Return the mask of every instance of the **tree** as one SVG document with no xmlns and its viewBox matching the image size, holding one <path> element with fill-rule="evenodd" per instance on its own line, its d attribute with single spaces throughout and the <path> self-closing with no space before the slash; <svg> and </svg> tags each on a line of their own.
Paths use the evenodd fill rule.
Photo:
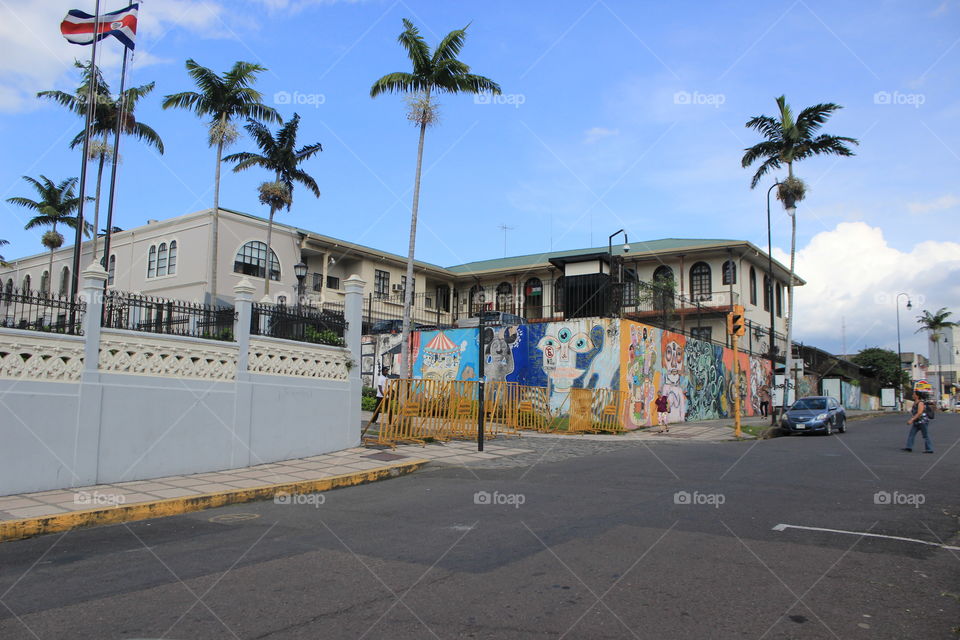
<svg viewBox="0 0 960 640">
<path fill-rule="evenodd" d="M 938 364 L 938 383 L 936 396 L 936 400 L 939 401 L 940 396 L 943 392 L 943 375 L 940 345 L 941 340 L 944 336 L 944 331 L 952 328 L 958 325 L 958 322 L 947 320 L 953 314 L 944 307 L 932 313 L 924 309 L 922 315 L 916 317 L 920 327 L 916 332 L 928 331 L 930 341 L 936 343 Z"/>
<path fill-rule="evenodd" d="M 789 177 L 778 186 L 778 196 L 791 218 L 790 280 L 788 284 L 787 349 L 785 356 L 785 375 L 790 376 L 792 353 L 792 331 L 794 324 L 794 298 L 793 294 L 795 259 L 796 227 L 796 203 L 804 198 L 806 189 L 804 183 L 793 175 L 793 162 L 820 155 L 854 156 L 848 144 L 858 145 L 859 141 L 854 138 L 817 133 L 833 113 L 843 107 L 833 103 L 817 104 L 802 110 L 796 118 L 783 95 L 776 99 L 779 114 L 776 118 L 763 115 L 751 118 L 744 126 L 761 134 L 765 140 L 745 150 L 741 164 L 744 169 L 762 159 L 751 181 L 751 189 L 755 188 L 764 175 L 786 164 Z"/>
<path fill-rule="evenodd" d="M 851 358 L 852 362 L 864 368 L 871 370 L 876 375 L 881 386 L 887 387 L 893 386 L 899 390 L 905 385 L 909 383 L 910 377 L 903 369 L 898 354 L 893 351 L 876 347 L 863 349 Z"/>
<path fill-rule="evenodd" d="M 4 267 L 8 266 L 8 264 L 2 255 L 0 255 L 0 267 Z M 8 241 L 4 239 L 0 239 L 0 247 L 5 246 L 9 244 L 9 241 Z"/>
<path fill-rule="evenodd" d="M 27 208 L 37 213 L 25 226 L 27 230 L 50 225 L 51 229 L 43 234 L 42 243 L 49 251 L 48 283 L 53 279 L 53 252 L 63 244 L 64 238 L 57 230 L 57 225 L 62 224 L 75 230 L 78 223 L 77 213 L 81 199 L 73 193 L 78 179 L 74 177 L 55 183 L 44 175 L 40 175 L 40 180 L 27 176 L 23 176 L 24 180 L 34 188 L 39 197 L 36 201 L 25 197 L 8 197 L 7 202 Z M 93 226 L 87 223 L 83 231 L 88 235 L 92 232 Z"/>
<path fill-rule="evenodd" d="M 54 90 L 38 92 L 37 96 L 52 100 L 85 119 L 90 84 L 95 74 L 95 100 L 90 132 L 89 159 L 98 161 L 94 207 L 94 229 L 99 225 L 99 209 L 105 160 L 111 156 L 109 138 L 116 130 L 119 123 L 121 133 L 132 136 L 156 149 L 161 154 L 165 153 L 163 143 L 156 131 L 149 126 L 136 120 L 134 113 L 138 102 L 155 88 L 154 82 L 124 90 L 122 95 L 112 96 L 108 85 L 103 78 L 99 69 L 92 67 L 90 63 L 75 62 L 75 66 L 82 70 L 82 82 L 74 94 Z M 86 133 L 85 128 L 77 134 L 70 143 L 71 150 L 83 145 Z M 96 256 L 96 236 L 92 255 Z"/>
<path fill-rule="evenodd" d="M 412 285 L 405 287 L 401 347 L 401 375 L 410 376 L 409 349 L 410 317 L 413 298 L 413 269 L 424 141 L 426 128 L 436 122 L 437 113 L 433 95 L 437 93 L 484 93 L 501 94 L 498 84 L 488 78 L 470 73 L 470 67 L 457 58 L 464 44 L 467 27 L 452 31 L 445 36 L 432 53 L 419 31 L 409 20 L 403 19 L 404 30 L 397 38 L 412 63 L 412 72 L 394 72 L 383 76 L 374 83 L 369 94 L 373 98 L 383 93 L 407 93 L 409 100 L 408 118 L 419 127 L 419 142 L 415 175 L 406 274 L 406 281 Z"/>
<path fill-rule="evenodd" d="M 211 235 L 211 256 L 210 289 L 211 301 L 215 302 L 217 298 L 220 174 L 223 150 L 235 141 L 237 134 L 232 122 L 238 118 L 277 122 L 281 121 L 279 114 L 272 108 L 262 104 L 262 94 L 252 87 L 259 73 L 267 70 L 263 66 L 237 60 L 232 68 L 221 76 L 209 69 L 198 64 L 192 58 L 185 62 L 188 73 L 194 81 L 199 91 L 182 92 L 165 96 L 163 108 L 181 108 L 193 111 L 198 117 L 209 118 L 208 133 L 209 145 L 216 148 L 216 156 L 213 213 Z"/>
<path fill-rule="evenodd" d="M 320 197 L 320 191 L 313 177 L 300 168 L 301 163 L 322 151 L 322 146 L 318 143 L 303 146 L 297 149 L 296 142 L 300 119 L 299 115 L 295 113 L 291 119 L 281 126 L 275 137 L 264 124 L 251 119 L 245 127 L 259 147 L 261 153 L 242 152 L 226 156 L 222 159 L 227 162 L 237 162 L 234 171 L 238 172 L 254 166 L 258 166 L 274 173 L 275 181 L 262 183 L 258 188 L 260 201 L 270 208 L 267 238 L 267 249 L 265 283 L 265 295 L 269 295 L 272 233 L 274 216 L 277 211 L 285 205 L 288 211 L 292 207 L 294 182 L 300 183 L 312 192 L 316 197 Z"/>
</svg>

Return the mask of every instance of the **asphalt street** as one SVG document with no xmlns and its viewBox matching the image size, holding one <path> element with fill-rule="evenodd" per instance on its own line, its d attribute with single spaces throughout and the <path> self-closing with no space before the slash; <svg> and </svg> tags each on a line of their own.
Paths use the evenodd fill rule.
<svg viewBox="0 0 960 640">
<path fill-rule="evenodd" d="M 0 544 L 0 639 L 7 640 L 169 638 L 173 640 L 367 638 L 957 638 L 960 623 L 960 415 L 939 415 L 932 428 L 936 454 L 903 453 L 903 415 L 850 423 L 847 434 L 727 443 L 591 444 L 575 438 L 528 438 L 515 444 L 537 452 L 471 468 L 431 465 L 418 473 L 385 482 L 333 491 L 301 504 L 252 503 L 168 518 L 72 532 Z"/>
</svg>

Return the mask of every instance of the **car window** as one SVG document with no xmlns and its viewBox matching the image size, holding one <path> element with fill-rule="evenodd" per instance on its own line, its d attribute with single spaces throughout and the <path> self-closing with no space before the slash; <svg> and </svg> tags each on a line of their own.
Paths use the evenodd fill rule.
<svg viewBox="0 0 960 640">
<path fill-rule="evenodd" d="M 826 401 L 822 398 L 804 398 L 796 401 L 792 407 L 792 409 L 808 410 L 822 410 L 826 408 Z"/>
</svg>

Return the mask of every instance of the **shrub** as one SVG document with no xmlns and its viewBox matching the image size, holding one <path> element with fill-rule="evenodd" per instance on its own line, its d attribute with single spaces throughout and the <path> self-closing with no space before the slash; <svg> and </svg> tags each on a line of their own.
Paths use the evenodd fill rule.
<svg viewBox="0 0 960 640">
<path fill-rule="evenodd" d="M 361 399 L 361 409 L 365 411 L 375 411 L 378 401 L 376 397 L 363 396 Z"/>
</svg>

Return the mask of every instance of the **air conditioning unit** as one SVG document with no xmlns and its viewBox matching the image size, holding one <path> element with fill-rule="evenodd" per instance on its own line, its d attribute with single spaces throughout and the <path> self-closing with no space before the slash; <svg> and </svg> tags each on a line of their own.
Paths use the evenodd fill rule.
<svg viewBox="0 0 960 640">
<path fill-rule="evenodd" d="M 402 292 L 403 290 L 403 285 L 401 284 L 393 284 L 392 287 L 392 291 L 395 292 Z"/>
</svg>

